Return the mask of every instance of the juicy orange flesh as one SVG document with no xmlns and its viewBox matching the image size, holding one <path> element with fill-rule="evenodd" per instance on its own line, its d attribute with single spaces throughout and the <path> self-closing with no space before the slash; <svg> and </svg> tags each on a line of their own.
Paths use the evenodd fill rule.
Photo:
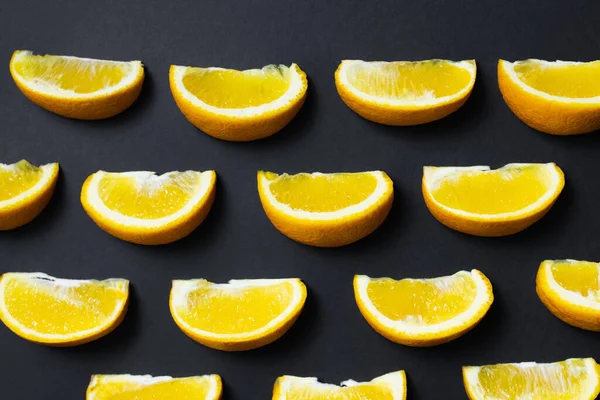
<svg viewBox="0 0 600 400">
<path fill-rule="evenodd" d="M 589 297 L 600 302 L 600 267 L 598 263 L 587 262 L 583 261 L 559 261 L 553 263 L 551 267 L 552 274 L 555 280 L 560 286 L 569 291 L 578 293 L 585 297 Z"/>
<path fill-rule="evenodd" d="M 450 208 L 477 214 L 497 214 L 518 211 L 535 202 L 546 193 L 550 186 L 550 173 L 545 167 L 525 166 L 504 168 L 492 171 L 477 171 L 457 172 L 440 180 L 431 193 L 438 202 Z"/>
<path fill-rule="evenodd" d="M 218 69 L 188 68 L 183 78 L 183 85 L 187 90 L 205 103 L 218 108 L 244 108 L 257 106 L 274 101 L 283 95 L 287 90 L 290 84 L 290 72 L 288 67 L 281 65 L 270 65 L 260 69 L 241 71 L 226 69 Z"/>
<path fill-rule="evenodd" d="M 109 174 L 102 178 L 98 184 L 98 192 L 101 199 L 108 208 L 126 216 L 144 219 L 156 219 L 174 214 L 188 204 L 199 188 L 201 179 L 200 174 L 192 171 L 165 174 L 161 176 L 147 175 L 138 178 L 119 173 Z"/>
<path fill-rule="evenodd" d="M 28 279 L 18 278 L 8 281 L 4 290 L 4 299 L 8 313 L 23 326 L 43 334 L 68 334 L 94 328 L 106 324 L 107 320 L 114 314 L 117 304 L 127 299 L 127 293 L 122 289 L 122 284 L 118 286 L 102 284 L 97 282 L 83 283 L 71 287 L 53 283 L 48 280 L 37 278 Z"/>
<path fill-rule="evenodd" d="M 600 96 L 600 61 L 571 65 L 567 64 L 553 63 L 541 63 L 531 60 L 514 63 L 514 69 L 519 79 L 529 86 L 533 88 L 551 95 L 573 98 L 588 98 Z"/>
<path fill-rule="evenodd" d="M 48 55 L 28 55 L 14 63 L 15 70 L 23 79 L 46 86 L 48 85 L 80 94 L 90 93 L 116 85 L 132 71 L 132 66 L 126 63 L 96 60 L 90 60 Z"/>
<path fill-rule="evenodd" d="M 221 334 L 230 334 L 250 332 L 263 327 L 276 317 L 283 313 L 292 301 L 295 289 L 291 283 L 285 282 L 267 286 L 259 286 L 244 288 L 233 288 L 221 289 L 205 281 L 187 295 L 187 306 L 178 308 L 177 312 L 186 322 L 194 328 Z"/>
<path fill-rule="evenodd" d="M 32 188 L 41 178 L 43 173 L 41 169 L 32 165 L 25 160 L 22 160 L 17 163 L 5 166 L 0 165 L 0 201 L 8 200 Z"/>
<path fill-rule="evenodd" d="M 390 388 L 384 385 L 366 383 L 350 387 L 335 388 L 326 386 L 314 386 L 292 385 L 286 392 L 285 400 L 319 400 L 323 399 L 334 400 L 350 400 L 367 399 L 390 400 L 394 400 L 393 394 Z"/>
<path fill-rule="evenodd" d="M 210 383 L 207 379 L 181 378 L 168 381 L 149 384 L 142 384 L 134 382 L 108 382 L 100 386 L 94 391 L 95 395 L 94 399 L 101 400 L 139 400 L 143 399 L 182 400 L 194 400 L 206 398 L 210 392 Z"/>
<path fill-rule="evenodd" d="M 451 319 L 467 310 L 476 298 L 477 292 L 477 287 L 470 275 L 462 274 L 456 274 L 452 276 L 429 279 L 410 279 L 396 280 L 389 278 L 372 279 L 368 286 L 367 293 L 369 298 L 378 311 L 390 319 L 421 325 L 437 324 Z"/>
<path fill-rule="evenodd" d="M 295 210 L 301 210 L 311 212 L 330 212 L 343 209 L 366 200 L 375 190 L 377 186 L 377 180 L 373 175 L 365 173 L 346 173 L 313 175 L 304 173 L 293 175 L 278 175 L 267 172 L 266 177 L 270 180 L 278 179 L 270 185 L 270 191 L 279 203 L 285 204 Z"/>
<path fill-rule="evenodd" d="M 359 64 L 348 69 L 347 76 L 350 84 L 362 92 L 376 96 L 391 99 L 424 100 L 439 98 L 455 94 L 464 89 L 470 82 L 472 77 L 470 72 L 447 61 L 441 60 L 427 60 L 429 61 L 373 63 Z"/>
<path fill-rule="evenodd" d="M 550 399 L 557 400 L 570 400 L 577 398 L 585 381 L 590 378 L 583 360 L 568 360 L 562 362 L 550 364 L 542 364 L 535 367 L 525 367 L 507 364 L 503 365 L 483 366 L 479 372 L 478 378 L 486 398 L 491 398 L 501 400 L 523 399 L 538 400 Z"/>
</svg>

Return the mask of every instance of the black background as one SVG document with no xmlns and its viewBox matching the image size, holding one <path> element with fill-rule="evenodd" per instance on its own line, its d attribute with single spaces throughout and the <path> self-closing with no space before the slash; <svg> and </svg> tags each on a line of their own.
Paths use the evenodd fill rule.
<svg viewBox="0 0 600 400">
<path fill-rule="evenodd" d="M 409 399 L 465 399 L 460 366 L 522 361 L 550 362 L 571 357 L 598 357 L 599 335 L 570 327 L 552 316 L 536 297 L 534 279 L 539 264 L 543 259 L 570 258 L 600 261 L 598 186 L 600 138 L 597 133 L 576 137 L 554 137 L 533 131 L 520 122 L 503 103 L 496 82 L 497 58 L 512 60 L 534 57 L 543 59 L 592 60 L 600 58 L 600 2 L 551 0 L 292 1 L 151 1 L 147 0 L 61 1 L 5 1 L 0 4 L 0 55 L 6 67 L 0 77 L 0 161 L 13 163 L 24 157 L 34 163 L 59 162 L 62 170 L 54 197 L 39 219 L 16 231 L 0 233 L 1 271 L 40 271 L 66 278 L 128 277 L 133 285 L 130 309 L 121 327 L 97 342 L 70 349 L 48 348 L 29 343 L 0 326 L 0 380 L 3 399 L 83 399 L 91 373 L 123 373 L 184 376 L 218 372 L 224 380 L 224 399 L 269 399 L 277 375 L 318 376 L 322 381 L 336 383 L 348 378 L 367 380 L 401 368 L 407 371 Z M 256 190 L 256 171 L 261 168 L 278 172 L 384 170 L 394 179 L 396 199 L 388 219 L 376 233 L 353 245 L 335 249 L 317 249 L 298 244 L 277 233 L 263 213 Z M 545 162 L 554 161 L 566 172 L 566 188 L 549 215 L 523 233 L 503 238 L 474 238 L 445 228 L 429 215 L 419 191 L 423 165 L 503 165 L 510 162 Z M 306 104 L 289 126 L 273 137 L 253 143 L 223 143 L 204 134 L 186 121 L 171 97 L 168 81 L 169 64 L 247 68 L 296 61 L 310 78 Z M 207 220 L 190 237 L 165 247 L 143 247 L 122 242 L 101 231 L 85 214 L 79 202 L 80 187 L 87 175 L 99 171 L 214 169 L 218 175 L 217 200 Z M 303 315 L 282 339 L 262 349 L 237 354 L 210 350 L 188 339 L 173 323 L 167 306 L 171 278 L 202 278 L 220 282 L 233 278 L 301 277 L 310 290 Z M 353 300 L 352 278 L 355 273 L 396 277 L 433 277 L 473 268 L 481 269 L 493 282 L 496 301 L 478 328 L 452 343 L 429 349 L 407 348 L 388 341 L 367 326 Z M 478 75 L 473 94 L 462 109 L 443 120 L 423 126 L 399 128 L 381 126 L 361 119 L 343 104 L 335 90 L 333 74 L 340 60 L 350 58 L 370 60 L 477 59 Z M 140 99 L 122 115 L 103 121 L 85 122 L 60 118 L 33 105 L 17 90 L 8 71 L 9 58 L 15 49 L 107 59 L 144 61 L 147 77 Z"/>
</svg>

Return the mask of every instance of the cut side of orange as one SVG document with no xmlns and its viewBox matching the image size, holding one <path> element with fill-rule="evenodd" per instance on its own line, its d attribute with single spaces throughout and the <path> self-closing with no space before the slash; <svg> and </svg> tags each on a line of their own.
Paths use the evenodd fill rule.
<svg viewBox="0 0 600 400">
<path fill-rule="evenodd" d="M 304 378 L 292 376 L 283 376 L 278 378 L 275 384 L 272 399 L 277 400 L 359 400 L 406 400 L 406 376 L 404 371 L 397 371 L 379 377 L 367 382 L 357 382 L 353 380 L 349 380 L 342 382 L 340 386 L 318 382 L 317 378 Z"/>
<path fill-rule="evenodd" d="M 0 164 L 0 230 L 11 230 L 27 224 L 37 217 L 47 205 L 53 195 L 59 172 L 59 163 L 48 164 L 37 167 L 24 160 L 11 164 Z"/>
<path fill-rule="evenodd" d="M 354 281 L 355 298 L 360 311 L 370 325 L 383 336 L 397 343 L 410 346 L 430 346 L 442 344 L 463 335 L 475 327 L 485 315 L 491 306 L 493 299 L 491 282 L 478 270 L 471 271 L 461 271 L 451 276 L 428 279 L 408 279 L 396 280 L 389 278 L 373 278 L 363 275 L 356 275 Z"/>
<path fill-rule="evenodd" d="M 476 65 L 474 60 L 470 60 L 455 62 L 447 60 L 404 61 L 388 62 L 368 62 L 360 60 L 343 60 L 335 74 L 335 83 L 341 99 L 356 113 L 369 120 L 388 125 L 402 126 L 423 124 L 440 119 L 456 111 L 466 102 L 474 86 L 476 75 Z"/>
<path fill-rule="evenodd" d="M 306 297 L 306 286 L 298 279 L 267 279 L 233 280 L 226 284 L 216 284 L 202 279 L 196 280 L 174 280 L 170 298 L 170 308 L 173 319 L 184 333 L 201 344 L 219 350 L 234 351 L 254 349 L 270 343 L 281 337 L 293 324 L 301 313 Z"/>
<path fill-rule="evenodd" d="M 101 281 L 61 279 L 41 273 L 4 273 L 0 279 L 0 318 L 5 325 L 20 337 L 36 343 L 59 346 L 73 346 L 95 340 L 111 332 L 121 323 L 126 311 L 129 293 L 129 281 L 122 279 L 110 279 Z"/>
<path fill-rule="evenodd" d="M 264 138 L 277 132 L 290 122 L 303 105 L 306 96 L 307 86 L 306 75 L 296 63 L 288 67 L 284 65 L 269 65 L 260 69 L 238 70 L 213 67 L 205 68 L 178 66 L 172 65 L 170 71 L 170 85 L 173 96 L 182 113 L 191 123 L 204 132 L 218 139 L 233 141 L 248 141 Z"/>
<path fill-rule="evenodd" d="M 170 399 L 177 400 L 220 400 L 222 392 L 222 383 L 219 375 L 209 375 L 181 378 L 175 378 L 167 376 L 157 377 L 146 375 L 93 375 L 87 390 L 86 400 L 131 400 L 156 399 L 166 400 Z"/>
<path fill-rule="evenodd" d="M 592 331 L 600 331 L 600 265 L 594 262 L 571 260 L 546 260 L 539 266 L 536 282 L 536 288 L 538 295 L 543 303 L 556 317 L 573 326 Z"/>
<path fill-rule="evenodd" d="M 501 93 L 506 103 L 516 116 L 532 128 L 546 133 L 560 135 L 567 135 L 587 133 L 600 129 L 600 61 L 583 62 L 548 61 L 533 59 L 513 62 L 500 60 L 498 64 L 498 81 Z"/>
<path fill-rule="evenodd" d="M 518 399 L 543 400 L 547 399 L 558 400 L 594 400 L 600 392 L 600 368 L 592 358 L 572 359 L 554 363 L 539 364 L 534 362 L 492 365 L 472 367 L 463 367 L 463 375 L 464 383 L 469 399 L 474 400 L 499 400 Z"/>
<path fill-rule="evenodd" d="M 144 70 L 141 61 L 124 62 L 52 55 L 34 55 L 31 51 L 14 51 L 10 64 L 10 71 L 15 82 L 24 95 L 41 107 L 62 116 L 77 119 L 104 119 L 115 115 L 130 107 L 140 94 L 144 78 Z"/>
<path fill-rule="evenodd" d="M 509 164 L 501 168 L 493 170 L 486 166 L 460 167 L 424 167 L 424 172 L 422 185 L 423 195 L 427 206 L 434 217 L 448 227 L 461 232 L 481 236 L 500 236 L 514 234 L 528 227 L 545 215 L 555 202 L 564 187 L 564 173 L 554 162 L 545 164 Z"/>
<path fill-rule="evenodd" d="M 214 201 L 216 186 L 216 173 L 212 171 L 201 172 L 193 171 L 180 172 L 176 171 L 158 175 L 153 172 L 143 171 L 116 173 L 99 171 L 88 177 L 83 186 L 81 194 L 82 205 L 92 220 L 105 231 L 118 238 L 138 244 L 155 245 L 171 243 L 188 235 L 201 224 L 206 217 Z"/>
<path fill-rule="evenodd" d="M 383 223 L 391 208 L 393 200 L 393 184 L 388 175 L 380 171 L 353 173 L 335 173 L 331 174 L 315 173 L 303 173 L 292 175 L 259 171 L 257 176 L 260 200 L 269 219 L 278 230 L 286 236 L 301 243 L 322 247 L 334 247 L 350 244 L 368 235 Z"/>
</svg>

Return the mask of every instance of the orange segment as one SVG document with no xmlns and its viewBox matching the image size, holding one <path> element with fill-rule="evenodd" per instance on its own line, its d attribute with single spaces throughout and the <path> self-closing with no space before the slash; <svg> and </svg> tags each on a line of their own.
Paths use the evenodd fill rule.
<svg viewBox="0 0 600 400">
<path fill-rule="evenodd" d="M 514 70 L 519 79 L 528 86 L 550 95 L 572 98 L 590 98 L 600 96 L 600 61 L 596 61 L 587 63 L 542 63 L 537 60 L 527 60 L 515 63 Z"/>
<path fill-rule="evenodd" d="M 39 182 L 43 175 L 43 172 L 41 168 L 34 166 L 25 160 L 23 160 L 11 165 L 0 165 L 0 202 L 6 200 L 10 199 L 25 192 L 30 189 Z"/>
<path fill-rule="evenodd" d="M 414 100 L 425 100 L 453 95 L 462 90 L 471 82 L 472 75 L 469 71 L 443 60 L 429 60 L 418 62 L 400 62 L 355 64 L 348 69 L 347 76 L 349 83 L 362 92 L 382 98 Z"/>
<path fill-rule="evenodd" d="M 224 290 L 206 281 L 199 281 L 196 287 L 188 293 L 186 306 L 177 309 L 178 315 L 189 323 L 191 327 L 220 334 L 234 334 L 254 331 L 265 326 L 271 321 L 283 313 L 294 299 L 295 286 L 288 282 L 284 282 L 263 287 L 259 289 L 255 287 L 242 288 L 231 290 Z M 228 321 L 227 325 L 222 323 Z"/>
<path fill-rule="evenodd" d="M 270 191 L 278 202 L 286 205 L 293 209 L 311 212 L 328 212 L 337 211 L 362 202 L 372 195 L 378 183 L 377 179 L 372 175 L 367 173 L 310 174 L 304 173 L 293 175 L 278 175 L 271 173 L 266 173 L 266 178 L 273 181 L 270 186 Z"/>
<path fill-rule="evenodd" d="M 220 108 L 241 108 L 252 107 L 271 102 L 281 97 L 288 90 L 290 83 L 290 68 L 283 65 L 270 65 L 259 69 L 240 71 L 228 69 L 210 68 L 188 68 L 183 78 L 183 84 L 186 89 L 200 100 L 212 106 Z"/>
<path fill-rule="evenodd" d="M 375 308 L 384 316 L 393 320 L 426 325 L 436 324 L 450 320 L 463 313 L 471 306 L 477 295 L 477 286 L 469 274 L 429 280 L 405 279 L 399 281 L 388 278 L 373 279 L 368 283 L 367 293 Z"/>
<path fill-rule="evenodd" d="M 578 293 L 582 296 L 592 298 L 600 303 L 600 265 L 597 263 L 582 261 L 570 261 L 566 260 L 554 262 L 551 267 L 552 276 L 559 285 L 568 291 Z"/>
<path fill-rule="evenodd" d="M 551 187 L 552 181 L 551 171 L 545 168 L 540 168 L 536 165 L 525 165 L 523 166 L 513 166 L 495 171 L 459 171 L 448 175 L 431 189 L 431 194 L 437 202 L 447 207 L 475 214 L 499 214 L 521 210 L 540 199 Z"/>
</svg>

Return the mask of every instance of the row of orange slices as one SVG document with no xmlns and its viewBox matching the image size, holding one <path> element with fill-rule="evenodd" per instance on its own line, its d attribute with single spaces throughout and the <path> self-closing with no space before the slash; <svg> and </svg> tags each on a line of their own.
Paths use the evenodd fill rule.
<svg viewBox="0 0 600 400">
<path fill-rule="evenodd" d="M 230 351 L 249 350 L 269 344 L 283 335 L 298 318 L 307 296 L 306 287 L 299 278 L 287 279 L 233 280 L 226 284 L 215 284 L 202 279 L 173 281 L 169 304 L 172 317 L 181 330 L 197 342 L 215 349 Z M 475 327 L 488 311 L 493 301 L 492 287 L 488 279 L 478 270 L 459 272 L 451 276 L 427 279 L 410 279 L 372 278 L 362 275 L 354 276 L 355 300 L 363 316 L 376 331 L 392 341 L 409 346 L 434 346 L 453 340 Z M 41 273 L 5 273 L 0 279 L 0 319 L 16 334 L 32 342 L 57 346 L 79 345 L 102 337 L 117 327 L 124 318 L 128 304 L 129 281 L 115 278 L 102 281 L 61 279 Z M 568 399 L 594 399 L 600 390 L 597 364 L 591 359 L 574 359 L 552 364 L 525 363 L 463 368 L 465 386 L 471 399 L 491 399 L 502 393 L 511 396 L 497 398 Z M 539 297 L 551 312 L 565 322 L 584 329 L 600 331 L 600 264 L 570 260 L 547 261 L 541 263 L 537 273 L 536 286 Z M 275 387 L 273 399 L 312 399 L 327 398 L 325 389 L 335 390 L 334 398 L 351 399 L 360 394 L 369 398 L 404 399 L 406 394 L 404 372 L 400 371 L 363 384 L 351 383 L 342 388 L 317 383 L 316 379 L 281 377 Z M 219 398 L 207 396 L 210 391 L 197 385 L 199 377 L 182 379 L 122 376 L 94 376 L 88 390 L 88 399 L 131 399 L 170 394 L 178 387 L 193 398 Z M 398 384 L 396 391 L 391 389 L 390 383 Z"/>
<path fill-rule="evenodd" d="M 370 234 L 382 224 L 392 207 L 394 192 L 392 180 L 382 171 L 325 174 L 319 173 L 290 175 L 259 171 L 257 175 L 259 196 L 266 214 L 275 227 L 286 236 L 301 243 L 323 247 L 332 247 L 350 244 Z M 481 236 L 499 236 L 517 233 L 540 219 L 552 206 L 564 187 L 564 173 L 553 163 L 541 164 L 510 164 L 496 170 L 483 166 L 461 167 L 424 167 L 422 190 L 425 202 L 434 217 L 447 226 L 458 231 Z M 159 175 L 146 171 L 114 173 L 98 171 L 87 178 L 82 187 L 81 202 L 88 215 L 105 231 L 123 240 L 146 245 L 166 244 L 182 238 L 199 226 L 207 215 L 214 201 L 216 189 L 216 172 L 174 171 Z M 24 160 L 14 164 L 0 164 L 0 230 L 14 229 L 34 219 L 48 203 L 56 183 L 59 167 L 56 163 L 36 167 Z"/>
<path fill-rule="evenodd" d="M 295 62 L 289 66 L 277 65 L 242 71 L 213 67 L 206 68 L 171 66 L 169 76 L 171 90 L 178 107 L 189 121 L 204 132 L 219 139 L 241 141 L 260 139 L 276 133 L 292 120 L 304 103 L 308 85 L 306 75 Z M 444 60 L 381 62 L 367 62 L 359 60 L 343 60 L 335 73 L 335 82 L 340 97 L 353 110 L 366 119 L 383 124 L 399 126 L 423 124 L 443 118 L 460 108 L 471 94 L 476 78 L 476 65 L 474 59 L 456 62 Z M 28 51 L 15 51 L 10 63 L 10 71 L 18 87 L 30 100 L 48 110 L 63 116 L 80 119 L 99 119 L 114 116 L 131 106 L 141 92 L 144 76 L 144 67 L 140 61 L 122 62 L 62 56 L 35 55 Z M 511 63 L 500 59 L 498 66 L 498 83 L 504 99 L 513 112 L 529 126 L 546 133 L 562 135 L 587 133 L 600 128 L 600 62 L 551 62 L 533 59 Z"/>
<path fill-rule="evenodd" d="M 463 367 L 463 383 L 468 396 L 471 400 L 497 399 L 511 399 L 594 400 L 600 391 L 600 366 L 591 358 L 584 359 L 570 359 L 559 362 L 542 364 L 532 363 L 505 364 Z M 220 375 L 209 375 L 181 378 L 121 375 L 94 375 L 87 389 L 87 400 L 123 400 L 176 398 L 180 400 L 220 400 L 222 391 L 222 383 Z M 322 383 L 315 378 L 307 378 L 292 376 L 280 376 L 274 384 L 272 400 L 316 400 L 320 399 L 341 400 L 371 399 L 388 400 L 405 400 L 407 395 L 406 371 L 401 370 L 380 376 L 368 382 L 344 381 L 340 386 Z M 506 391 L 506 385 L 497 385 L 500 381 L 511 382 L 510 390 Z M 533 385 L 541 389 L 535 392 L 530 390 Z"/>
</svg>

